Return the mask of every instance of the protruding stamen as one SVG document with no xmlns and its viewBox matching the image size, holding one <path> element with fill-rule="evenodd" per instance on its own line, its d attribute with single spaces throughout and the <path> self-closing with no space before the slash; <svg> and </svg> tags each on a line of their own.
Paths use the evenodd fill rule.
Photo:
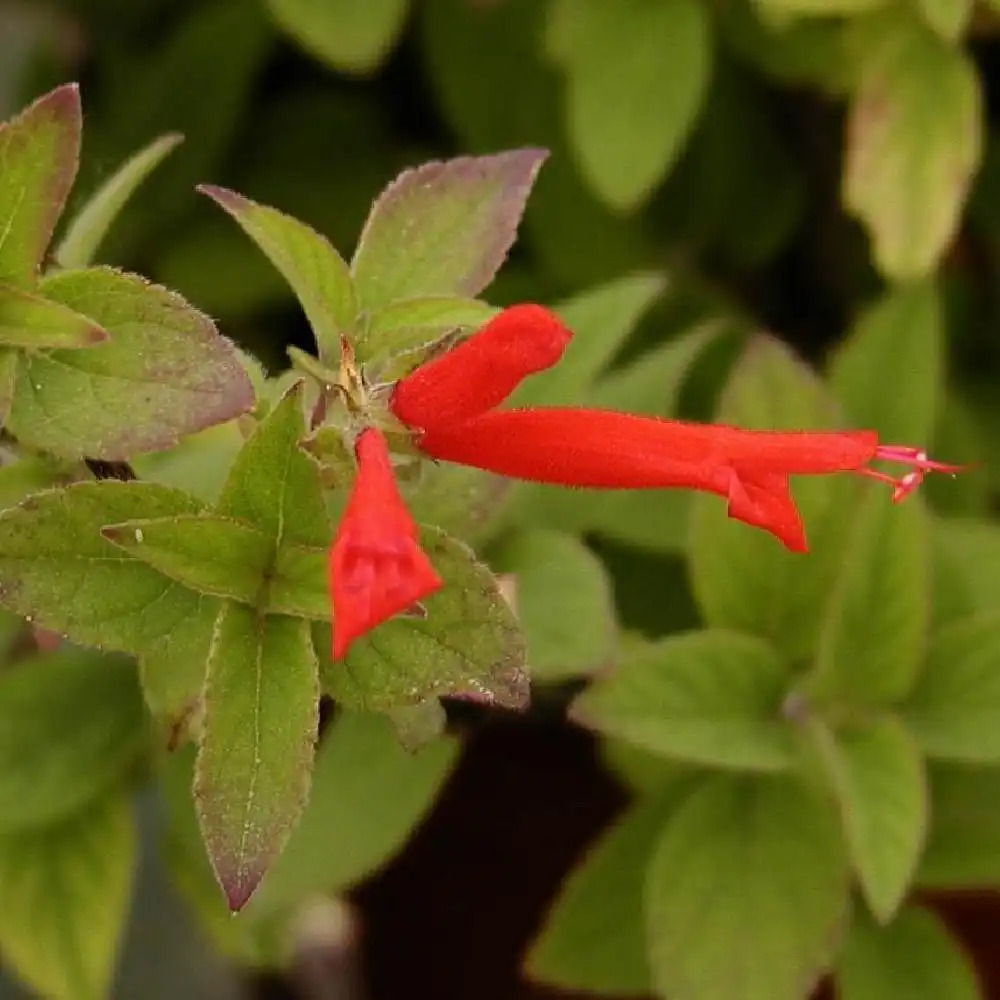
<svg viewBox="0 0 1000 1000">
<path fill-rule="evenodd" d="M 893 445 L 880 445 L 876 450 L 875 459 L 909 466 L 910 470 L 898 478 L 884 472 L 866 467 L 856 470 L 861 474 L 893 486 L 892 502 L 899 503 L 918 488 L 927 473 L 933 471 L 954 474 L 963 470 L 962 466 L 946 464 L 930 459 L 925 451 L 913 447 Z"/>
</svg>

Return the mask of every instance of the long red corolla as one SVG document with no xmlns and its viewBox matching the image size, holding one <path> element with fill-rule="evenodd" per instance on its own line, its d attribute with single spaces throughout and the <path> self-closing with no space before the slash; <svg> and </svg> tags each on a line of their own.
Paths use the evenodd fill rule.
<svg viewBox="0 0 1000 1000">
<path fill-rule="evenodd" d="M 390 404 L 396 416 L 414 431 L 416 446 L 429 457 L 475 467 L 519 479 L 569 486 L 605 488 L 690 488 L 726 496 L 730 516 L 770 531 L 792 550 L 806 550 L 802 524 L 788 488 L 788 476 L 850 471 L 892 483 L 897 501 L 916 488 L 927 471 L 956 471 L 956 467 L 932 461 L 919 449 L 880 444 L 875 431 L 763 431 L 646 417 L 606 410 L 564 407 L 536 407 L 510 410 L 494 409 L 503 389 L 510 393 L 520 379 L 538 370 L 546 349 L 538 345 L 557 341 L 552 331 L 557 320 L 540 307 L 531 307 L 530 322 L 520 322 L 512 309 L 493 319 L 493 329 L 507 317 L 502 353 L 496 348 L 490 325 L 450 353 L 420 368 L 397 384 Z M 897 478 L 870 466 L 876 460 L 903 463 L 910 471 Z M 467 368 L 461 365 L 459 352 L 476 360 Z M 542 326 L 541 314 L 549 317 L 549 326 Z M 495 371 L 503 371 L 502 381 L 494 378 Z M 411 405 L 416 394 L 421 405 Z"/>
<path fill-rule="evenodd" d="M 329 553 L 329 584 L 334 613 L 332 651 L 334 660 L 342 659 L 353 641 L 379 624 L 408 609 L 440 588 L 442 581 L 418 543 L 418 530 L 398 491 L 385 439 L 379 431 L 369 428 L 361 432 L 355 446 L 358 468 L 350 495 Z"/>
</svg>

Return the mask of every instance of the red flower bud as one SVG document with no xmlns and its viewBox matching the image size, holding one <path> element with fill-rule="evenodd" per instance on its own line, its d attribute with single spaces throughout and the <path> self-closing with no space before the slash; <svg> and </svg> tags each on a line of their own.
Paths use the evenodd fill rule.
<svg viewBox="0 0 1000 1000">
<path fill-rule="evenodd" d="M 455 423 L 485 412 L 505 400 L 525 377 L 550 367 L 560 359 L 572 335 L 551 312 L 537 305 L 523 304 L 503 310 L 471 337 L 451 350 L 421 366 L 395 386 L 391 406 L 396 416 L 408 426 L 419 429 Z"/>
</svg>

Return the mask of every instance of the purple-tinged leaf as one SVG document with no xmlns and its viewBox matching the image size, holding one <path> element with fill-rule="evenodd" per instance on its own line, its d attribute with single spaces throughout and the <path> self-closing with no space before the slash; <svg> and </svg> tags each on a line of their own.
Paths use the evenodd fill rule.
<svg viewBox="0 0 1000 1000">
<path fill-rule="evenodd" d="M 195 774 L 194 789 L 200 826 L 212 865 L 231 910 L 238 911 L 248 902 L 298 822 L 308 796 L 317 734 L 319 693 L 316 658 L 306 622 L 279 616 L 264 616 L 245 606 L 226 602 L 216 622 L 205 685 L 203 726 Z"/>
<path fill-rule="evenodd" d="M 75 349 L 95 346 L 108 340 L 109 334 L 90 318 L 59 303 L 13 286 L 0 284 L 0 345 L 33 349 Z"/>
<path fill-rule="evenodd" d="M 212 322 L 175 293 L 149 283 L 138 276 L 106 268 L 62 272 L 44 279 L 39 290 L 47 297 L 89 317 L 111 334 L 111 340 L 85 351 L 36 352 L 20 359 L 7 429 L 25 443 L 64 457 L 86 457 L 120 460 L 141 452 L 168 449 L 184 435 L 240 416 L 254 405 L 254 390 L 235 347 L 217 331 Z"/>
<path fill-rule="evenodd" d="M 330 662 L 329 630 L 317 628 L 324 691 L 350 710 L 385 711 L 438 696 L 459 697 L 508 708 L 525 708 L 529 699 L 529 682 L 524 670 L 525 646 L 515 616 L 499 591 L 495 576 L 477 561 L 465 546 L 436 529 L 423 528 L 421 543 L 446 585 L 423 603 L 427 615 L 395 617 L 355 642 L 344 661 Z"/>
<path fill-rule="evenodd" d="M 137 188 L 159 164 L 184 138 L 179 134 L 173 133 L 159 138 L 126 161 L 90 198 L 70 223 L 55 252 L 54 257 L 59 266 L 67 269 L 85 267 L 91 264 L 97 250 L 108 231 Z"/>
<path fill-rule="evenodd" d="M 0 126 L 0 281 L 25 287 L 33 284 L 76 175 L 79 160 L 81 113 L 78 87 L 72 84 L 60 87 L 39 99 L 14 119 Z"/>
<path fill-rule="evenodd" d="M 340 336 L 353 330 L 358 310 L 356 294 L 349 267 L 325 237 L 304 223 L 271 207 L 257 203 L 227 189 L 211 185 L 201 185 L 198 190 L 211 198 L 234 219 L 281 273 L 295 293 L 308 319 L 316 339 L 320 358 L 326 360 L 340 358 Z"/>
<path fill-rule="evenodd" d="M 378 310 L 398 300 L 439 295 L 476 296 L 489 284 L 504 261 L 512 243 L 536 175 L 548 153 L 544 150 L 527 148 L 483 157 L 466 157 L 431 163 L 404 172 L 382 192 L 370 212 L 351 266 L 363 309 Z"/>
</svg>

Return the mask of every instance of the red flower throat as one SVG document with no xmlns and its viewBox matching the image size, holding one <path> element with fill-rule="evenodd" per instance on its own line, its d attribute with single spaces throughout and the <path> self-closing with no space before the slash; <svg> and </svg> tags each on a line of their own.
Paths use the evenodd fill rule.
<svg viewBox="0 0 1000 1000">
<path fill-rule="evenodd" d="M 427 457 L 474 467 L 518 479 L 568 486 L 614 489 L 691 488 L 726 497 L 729 516 L 769 531 L 792 551 L 807 551 L 804 529 L 789 487 L 789 476 L 851 471 L 892 485 L 895 503 L 916 489 L 928 471 L 956 472 L 959 467 L 935 462 L 917 448 L 880 444 L 875 431 L 756 431 L 729 426 L 660 419 L 607 410 L 566 407 L 496 409 L 527 376 L 556 364 L 572 336 L 553 314 L 537 305 L 520 305 L 502 311 L 464 343 L 418 368 L 395 385 L 389 406 L 396 418 L 413 431 L 415 445 Z M 419 545 L 417 528 L 398 492 L 385 439 L 379 430 L 367 427 L 356 440 L 358 472 L 330 552 L 330 589 L 334 610 L 333 657 L 340 660 L 355 639 L 436 591 L 443 584 Z M 909 470 L 897 478 L 870 466 L 873 461 L 899 463 Z"/>
</svg>

